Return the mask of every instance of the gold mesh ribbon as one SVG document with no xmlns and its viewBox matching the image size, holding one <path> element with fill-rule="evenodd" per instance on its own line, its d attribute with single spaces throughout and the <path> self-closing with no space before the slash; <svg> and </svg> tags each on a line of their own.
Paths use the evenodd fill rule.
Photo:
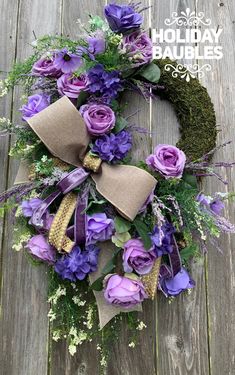
<svg viewBox="0 0 235 375">
<path fill-rule="evenodd" d="M 156 293 L 158 282 L 160 268 L 161 262 L 161 257 L 160 257 L 158 258 L 157 258 L 152 269 L 149 274 L 146 275 L 141 278 L 143 284 L 147 293 L 153 301 Z"/>
<path fill-rule="evenodd" d="M 102 161 L 99 157 L 92 155 L 88 152 L 85 156 L 83 162 L 83 167 L 87 168 L 87 169 L 91 170 L 96 173 L 97 173 L 101 165 Z"/>
<path fill-rule="evenodd" d="M 49 243 L 55 247 L 59 251 L 63 250 L 69 253 L 72 249 L 75 243 L 69 239 L 66 235 L 66 231 L 70 220 L 76 207 L 77 197 L 74 193 L 68 193 L 63 199 L 53 221 L 49 233 Z"/>
</svg>

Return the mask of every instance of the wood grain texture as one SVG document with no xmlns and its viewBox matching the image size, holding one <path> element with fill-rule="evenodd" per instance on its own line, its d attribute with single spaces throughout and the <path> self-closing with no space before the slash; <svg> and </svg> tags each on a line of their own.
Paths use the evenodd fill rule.
<svg viewBox="0 0 235 375">
<path fill-rule="evenodd" d="M 23 254 L 16 254 L 11 248 L 13 224 L 9 219 L 6 226 L 3 247 L 2 299 L 2 315 L 1 328 L 3 344 L 3 350 L 4 356 L 1 362 L 1 369 L 4 375 L 29 375 L 36 374 L 43 375 L 47 374 L 48 362 L 48 329 L 47 312 L 48 308 L 47 303 L 47 283 L 46 268 L 43 267 L 35 268 L 28 263 Z M 34 40 L 33 29 L 36 35 L 43 33 L 54 33 L 60 31 L 60 0 L 55 0 L 39 2 L 27 0 L 21 0 L 19 3 L 19 10 L 18 25 L 16 20 L 12 21 L 17 25 L 17 45 L 16 56 L 17 60 L 22 60 L 30 55 L 31 49 L 29 43 Z M 17 109 L 20 107 L 20 90 L 14 90 L 13 121 L 18 121 Z M 9 168 L 9 172 L 8 185 L 12 185 L 17 168 L 17 163 L 11 161 Z M 14 8 L 15 1 L 8 3 Z"/>
<path fill-rule="evenodd" d="M 235 371 L 235 338 L 234 334 L 235 326 L 235 315 L 234 311 L 235 293 L 235 259 L 234 255 L 235 249 L 235 234 L 230 236 L 226 235 L 221 237 L 220 242 L 220 246 L 222 254 L 213 246 L 209 246 L 208 253 L 207 288 L 208 296 L 209 330 L 210 363 L 211 375 L 217 375 L 221 374 L 232 375 Z M 235 43 L 234 39 L 235 29 L 235 3 L 230 1 L 219 2 L 214 0 L 210 2 L 206 2 L 199 0 L 197 5 L 212 21 L 211 27 L 215 28 L 220 27 L 223 29 L 219 45 L 222 45 L 224 56 L 222 60 L 205 61 L 212 65 L 212 72 L 205 75 L 202 82 L 208 89 L 214 103 L 216 112 L 218 129 L 219 130 L 217 144 L 219 145 L 227 141 L 231 140 L 232 144 L 216 152 L 214 159 L 216 161 L 235 161 L 235 109 L 233 96 L 235 89 L 235 75 L 233 71 L 235 64 Z M 214 193 L 218 191 L 235 191 L 235 170 L 225 170 L 221 169 L 220 172 L 224 178 L 228 180 L 228 186 L 219 183 L 217 179 L 211 178 L 204 182 L 205 190 Z M 226 206 L 225 215 L 229 217 L 231 222 L 235 223 L 235 204 L 231 202 Z"/>
<path fill-rule="evenodd" d="M 204 269 L 204 264 L 193 264 L 191 274 L 197 285 L 190 295 L 181 295 L 176 300 L 169 304 L 167 299 L 160 294 L 157 299 L 157 327 L 156 331 L 157 339 L 157 366 L 159 375 L 172 374 L 183 375 L 187 374 L 194 375 L 207 375 L 209 372 L 207 324 L 206 301 Z M 156 145 L 160 143 L 174 144 L 178 141 L 179 135 L 179 130 L 175 113 L 169 103 L 161 102 L 156 101 L 153 105 L 152 118 L 153 144 Z M 195 8 L 195 0 L 181 1 L 170 1 L 160 0 L 153 3 L 152 16 L 152 28 L 168 28 L 164 24 L 164 20 L 171 17 L 172 12 L 180 12 L 189 7 L 192 12 Z M 174 28 L 178 26 L 173 25 L 169 28 Z"/>
</svg>

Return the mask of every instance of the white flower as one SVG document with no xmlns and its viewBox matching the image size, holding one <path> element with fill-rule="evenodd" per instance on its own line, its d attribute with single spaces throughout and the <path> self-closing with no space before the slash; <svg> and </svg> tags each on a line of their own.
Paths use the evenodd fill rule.
<svg viewBox="0 0 235 375">
<path fill-rule="evenodd" d="M 147 325 L 142 321 L 141 320 L 136 328 L 136 329 L 140 331 L 144 329 L 145 328 L 147 328 Z"/>
<path fill-rule="evenodd" d="M 56 318 L 56 316 L 55 311 L 54 313 L 52 309 L 50 309 L 48 313 L 48 317 L 50 322 L 54 321 Z"/>
<path fill-rule="evenodd" d="M 76 353 L 77 349 L 76 345 L 72 344 L 70 344 L 68 348 L 70 355 L 72 356 Z"/>
<path fill-rule="evenodd" d="M 48 302 L 51 303 L 56 304 L 59 298 L 64 295 L 64 296 L 66 295 L 66 291 L 65 287 L 63 287 L 59 286 L 55 293 L 51 296 L 49 297 Z"/>
<path fill-rule="evenodd" d="M 137 345 L 133 342 L 130 342 L 128 346 L 131 348 L 133 348 Z"/>
</svg>

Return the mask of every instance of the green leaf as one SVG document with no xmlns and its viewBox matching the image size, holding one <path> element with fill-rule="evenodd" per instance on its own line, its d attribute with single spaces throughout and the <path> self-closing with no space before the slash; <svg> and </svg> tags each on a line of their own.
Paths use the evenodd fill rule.
<svg viewBox="0 0 235 375">
<path fill-rule="evenodd" d="M 101 291 L 103 288 L 103 282 L 105 275 L 103 275 L 100 277 L 91 284 L 90 288 L 93 290 L 97 291 Z"/>
<path fill-rule="evenodd" d="M 152 242 L 150 237 L 149 234 L 149 230 L 148 226 L 141 220 L 142 219 L 136 218 L 133 223 L 138 233 L 143 241 L 145 249 L 148 250 L 152 246 Z"/>
<path fill-rule="evenodd" d="M 81 91 L 77 99 L 77 109 L 78 109 L 85 103 L 88 96 L 88 93 L 84 91 Z"/>
<path fill-rule="evenodd" d="M 119 132 L 125 128 L 128 124 L 128 122 L 123 117 L 119 116 L 116 119 L 115 127 L 114 127 L 113 131 L 115 134 Z"/>
<path fill-rule="evenodd" d="M 102 270 L 102 275 L 103 275 L 107 276 L 106 275 L 113 271 L 113 270 L 116 266 L 116 259 L 118 254 L 121 249 L 119 248 L 115 250 L 112 256 L 112 257 L 107 263 Z"/>
<path fill-rule="evenodd" d="M 196 189 L 198 188 L 198 185 L 196 176 L 193 175 L 188 173 L 184 173 L 183 175 L 183 179 L 187 184 Z"/>
<path fill-rule="evenodd" d="M 131 223 L 124 219 L 119 216 L 116 216 L 114 220 L 115 228 L 117 233 L 119 233 L 119 234 L 128 232 L 131 227 Z"/>
<path fill-rule="evenodd" d="M 184 248 L 180 251 L 180 254 L 182 261 L 187 263 L 188 262 L 190 258 L 195 257 L 199 252 L 199 248 L 197 244 L 191 244 L 191 245 Z"/>
<path fill-rule="evenodd" d="M 155 83 L 156 83 L 159 81 L 161 73 L 160 69 L 155 63 L 151 63 L 138 72 L 138 74 L 150 82 Z"/>
</svg>

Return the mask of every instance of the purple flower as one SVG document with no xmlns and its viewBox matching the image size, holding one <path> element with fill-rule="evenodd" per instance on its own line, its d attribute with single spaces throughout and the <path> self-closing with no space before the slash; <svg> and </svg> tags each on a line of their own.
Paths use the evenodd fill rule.
<svg viewBox="0 0 235 375">
<path fill-rule="evenodd" d="M 96 213 L 91 216 L 87 216 L 87 232 L 86 241 L 87 245 L 94 244 L 97 242 L 101 242 L 110 239 L 113 233 L 114 229 L 114 224 L 113 220 L 108 218 L 105 213 Z"/>
<path fill-rule="evenodd" d="M 182 176 L 186 160 L 186 157 L 183 151 L 174 146 L 163 144 L 159 144 L 154 150 L 154 154 L 149 155 L 146 160 L 146 164 L 155 170 L 159 172 L 166 178 L 181 178 Z"/>
<path fill-rule="evenodd" d="M 92 135 L 97 136 L 102 135 L 111 131 L 112 128 L 114 127 L 116 118 L 115 119 L 115 114 L 111 108 L 105 105 L 99 104 L 93 104 L 91 105 L 85 105 L 85 106 L 81 108 L 80 112 L 83 117 L 84 120 L 87 127 L 88 132 Z"/>
<path fill-rule="evenodd" d="M 66 74 L 75 72 L 82 64 L 83 62 L 82 63 L 81 53 L 77 54 L 71 53 L 65 48 L 60 51 L 58 51 L 55 55 L 54 65 L 56 69 L 61 70 L 62 72 Z"/>
<path fill-rule="evenodd" d="M 120 75 L 119 71 L 106 72 L 102 64 L 98 64 L 92 68 L 88 71 L 89 87 L 89 91 L 92 93 L 97 94 L 102 97 L 105 103 L 110 103 L 112 99 L 116 99 L 118 92 L 123 90 L 123 86 L 121 82 Z"/>
<path fill-rule="evenodd" d="M 40 260 L 47 262 L 50 264 L 54 264 L 56 257 L 56 252 L 54 247 L 53 247 L 48 243 L 46 238 L 41 234 L 32 237 L 28 242 L 26 246 L 26 247 L 32 255 Z"/>
<path fill-rule="evenodd" d="M 139 211 L 139 214 L 145 212 L 145 211 L 150 203 L 151 203 L 154 197 L 154 188 L 153 190 L 147 198 L 143 205 Z"/>
<path fill-rule="evenodd" d="M 122 130 L 122 131 L 116 134 L 103 135 L 102 137 L 97 138 L 93 146 L 92 147 L 91 151 L 99 155 L 99 157 L 103 160 L 111 163 L 115 163 L 125 158 L 132 146 L 132 138 L 130 133 L 126 130 Z"/>
<path fill-rule="evenodd" d="M 128 241 L 127 241 L 124 246 L 123 259 L 123 267 L 125 272 L 130 273 L 134 271 L 140 275 L 148 274 L 151 270 L 155 261 L 156 257 L 156 255 L 152 248 L 148 252 L 144 247 L 144 246 L 143 242 L 139 239 L 132 239 Z"/>
<path fill-rule="evenodd" d="M 161 228 L 160 229 L 156 226 L 155 225 L 153 233 L 151 236 L 152 244 L 153 242 L 155 252 L 157 256 L 158 257 L 162 256 L 162 255 L 171 253 L 173 250 L 172 240 L 172 236 L 175 231 L 175 229 L 172 224 L 168 223 L 170 222 L 165 222 Z"/>
<path fill-rule="evenodd" d="M 36 114 L 40 112 L 44 109 L 49 106 L 50 102 L 50 96 L 49 96 L 45 94 L 34 94 L 36 95 L 29 96 L 28 99 L 28 103 L 22 106 L 19 110 L 21 111 L 23 115 L 22 120 L 26 121 L 30 118 L 34 116 Z"/>
<path fill-rule="evenodd" d="M 65 95 L 70 98 L 76 99 L 82 91 L 86 91 L 88 86 L 88 82 L 87 77 L 86 75 L 81 75 L 80 77 L 76 77 L 71 74 L 63 74 L 57 81 L 57 85 L 58 91 L 62 96 Z"/>
<path fill-rule="evenodd" d="M 173 277 L 161 277 L 160 275 L 159 284 L 159 289 L 167 296 L 175 296 L 179 294 L 185 290 L 192 288 L 195 286 L 195 282 L 191 279 L 186 269 L 182 267 L 180 271 Z"/>
<path fill-rule="evenodd" d="M 137 276 L 135 278 L 120 276 L 116 274 L 112 274 L 105 277 L 105 285 L 104 296 L 107 302 L 115 306 L 124 308 L 128 308 L 132 307 L 137 304 L 142 302 L 147 296 L 143 284 Z"/>
<path fill-rule="evenodd" d="M 145 33 L 141 33 L 137 31 L 130 34 L 124 36 L 122 41 L 120 45 L 120 49 L 126 53 L 130 61 L 136 66 L 138 66 L 149 63 L 152 59 L 153 51 L 153 45 L 151 40 L 147 34 Z"/>
<path fill-rule="evenodd" d="M 67 279 L 74 282 L 77 280 L 82 280 L 90 273 L 95 271 L 97 267 L 99 250 L 100 249 L 92 245 L 87 247 L 85 251 L 83 251 L 76 245 L 71 252 L 71 253 L 64 255 L 56 262 L 55 267 L 55 271 L 59 274 L 62 279 Z"/>
<path fill-rule="evenodd" d="M 223 202 L 219 199 L 218 198 L 214 200 L 210 203 L 210 209 L 217 215 L 221 215 L 221 211 L 223 210 L 225 206 Z"/>
<path fill-rule="evenodd" d="M 105 15 L 110 27 L 114 32 L 119 33 L 124 33 L 129 31 L 135 29 L 139 28 L 143 21 L 142 16 L 138 13 L 136 13 L 134 8 L 132 6 L 124 5 L 110 4 L 106 6 L 104 11 Z"/>
<path fill-rule="evenodd" d="M 219 215 L 221 215 L 221 211 L 223 210 L 225 206 L 223 202 L 218 198 L 212 199 L 212 198 L 201 193 L 197 195 L 196 200 L 198 202 L 203 206 L 211 210 L 214 214 Z"/>
<path fill-rule="evenodd" d="M 106 46 L 104 38 L 93 37 L 89 37 L 87 38 L 88 46 L 88 50 L 90 54 L 95 55 L 100 54 L 105 52 Z"/>
<path fill-rule="evenodd" d="M 22 201 L 21 206 L 23 214 L 26 217 L 31 217 L 33 213 L 33 211 L 39 207 L 43 201 L 41 199 L 37 198 L 33 198 L 29 200 Z"/>
<path fill-rule="evenodd" d="M 48 77 L 57 78 L 62 74 L 60 69 L 57 69 L 54 64 L 54 58 L 46 57 L 44 57 L 35 62 L 32 68 L 32 74 L 35 76 L 43 76 Z"/>
</svg>

